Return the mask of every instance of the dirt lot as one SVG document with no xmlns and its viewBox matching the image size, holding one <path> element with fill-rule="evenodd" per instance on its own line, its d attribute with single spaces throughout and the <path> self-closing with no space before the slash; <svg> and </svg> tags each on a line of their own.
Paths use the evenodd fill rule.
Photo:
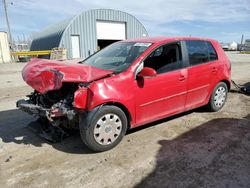
<svg viewBox="0 0 250 188">
<path fill-rule="evenodd" d="M 32 117 L 20 111 L 15 108 L 15 101 L 23 97 L 31 91 L 22 80 L 20 71 L 24 64 L 0 64 L 0 187 L 233 187 L 250 187 L 250 97 L 234 92 L 230 93 L 225 107 L 218 113 L 208 113 L 200 109 L 192 111 L 147 125 L 128 133 L 122 142 L 113 150 L 103 153 L 93 153 L 83 146 L 78 133 L 72 135 L 61 143 L 51 144 L 39 138 L 34 127 L 38 126 Z M 227 53 L 232 62 L 232 78 L 241 83 L 250 82 L 250 55 L 231 53 Z"/>
</svg>

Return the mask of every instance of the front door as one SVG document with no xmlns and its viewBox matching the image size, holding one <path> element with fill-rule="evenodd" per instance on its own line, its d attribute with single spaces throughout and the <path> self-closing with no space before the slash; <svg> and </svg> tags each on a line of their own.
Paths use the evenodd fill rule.
<svg viewBox="0 0 250 188">
<path fill-rule="evenodd" d="M 157 119 L 183 111 L 186 97 L 187 81 L 187 71 L 182 60 L 181 47 L 181 43 L 171 43 L 159 47 L 150 54 L 144 61 L 144 67 L 149 67 L 155 69 L 157 73 L 157 76 L 152 78 L 143 78 L 135 80 L 136 86 L 136 124 L 138 125 L 153 121 Z"/>
</svg>

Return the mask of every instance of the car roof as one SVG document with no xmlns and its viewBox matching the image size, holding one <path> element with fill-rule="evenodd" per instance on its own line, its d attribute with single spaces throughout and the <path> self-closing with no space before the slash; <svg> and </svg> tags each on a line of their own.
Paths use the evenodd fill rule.
<svg viewBox="0 0 250 188">
<path fill-rule="evenodd" d="M 126 40 L 123 42 L 135 42 L 152 43 L 158 43 L 167 42 L 183 40 L 197 40 L 212 41 L 210 42 L 215 41 L 215 40 L 207 38 L 193 37 L 172 37 L 162 36 L 159 36 L 155 37 L 146 37 L 131 39 Z"/>
</svg>

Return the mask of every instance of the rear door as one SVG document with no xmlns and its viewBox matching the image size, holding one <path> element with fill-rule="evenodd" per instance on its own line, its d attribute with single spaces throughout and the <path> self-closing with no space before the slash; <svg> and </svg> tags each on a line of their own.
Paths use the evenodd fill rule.
<svg viewBox="0 0 250 188">
<path fill-rule="evenodd" d="M 188 55 L 189 63 L 189 68 L 187 69 L 188 73 L 187 90 L 187 98 L 185 108 L 190 109 L 204 104 L 209 94 L 211 86 L 216 78 L 216 75 L 218 71 L 218 66 L 217 55 L 212 46 L 209 42 L 200 40 L 187 40 L 185 42 Z"/>
<path fill-rule="evenodd" d="M 185 67 L 185 63 L 183 62 L 181 46 L 181 42 L 174 42 L 176 43 L 167 44 L 159 47 L 154 50 L 144 61 L 144 67 L 148 67 L 152 68 L 157 71 L 157 76 L 152 78 L 143 78 L 143 80 L 136 79 L 136 120 L 137 124 L 141 124 L 155 120 L 168 115 L 174 114 L 180 112 L 184 110 L 185 101 L 186 97 L 187 81 L 187 71 Z"/>
</svg>

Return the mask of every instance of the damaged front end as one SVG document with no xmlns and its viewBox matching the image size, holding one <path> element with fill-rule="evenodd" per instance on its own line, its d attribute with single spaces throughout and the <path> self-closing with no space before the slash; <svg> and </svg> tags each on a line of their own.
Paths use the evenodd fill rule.
<svg viewBox="0 0 250 188">
<path fill-rule="evenodd" d="M 52 132 L 58 132 L 64 133 L 63 128 L 78 129 L 78 111 L 84 111 L 87 103 L 88 89 L 86 86 L 92 82 L 111 75 L 114 71 L 99 69 L 88 65 L 65 62 L 61 62 L 53 60 L 37 59 L 33 59 L 23 68 L 22 73 L 23 80 L 34 89 L 34 92 L 27 96 L 29 100 L 20 100 L 16 102 L 17 107 L 26 112 L 47 121 L 49 125 L 49 130 L 53 126 Z"/>
<path fill-rule="evenodd" d="M 42 131 L 42 135 L 46 139 L 50 141 L 55 142 L 61 141 L 62 137 L 67 136 L 66 130 L 71 129 L 78 129 L 78 115 L 73 105 L 74 99 L 74 93 L 79 87 L 77 83 L 63 83 L 62 87 L 58 90 L 48 91 L 47 93 L 43 94 L 36 91 L 33 92 L 29 95 L 27 100 L 22 99 L 16 102 L 17 107 L 23 111 L 35 116 L 43 120 Z"/>
<path fill-rule="evenodd" d="M 30 98 L 27 100 L 22 99 L 22 100 L 17 101 L 17 107 L 26 112 L 32 115 L 36 115 L 40 117 L 46 117 L 51 123 L 55 123 L 58 118 L 63 117 L 67 117 L 68 120 L 71 121 L 75 119 L 76 113 L 74 109 L 72 104 L 74 99 L 74 93 L 78 88 L 78 84 L 66 83 L 65 82 L 63 86 L 61 89 L 57 90 L 50 91 L 44 94 L 42 94 L 36 91 L 35 91 L 26 97 Z"/>
</svg>

